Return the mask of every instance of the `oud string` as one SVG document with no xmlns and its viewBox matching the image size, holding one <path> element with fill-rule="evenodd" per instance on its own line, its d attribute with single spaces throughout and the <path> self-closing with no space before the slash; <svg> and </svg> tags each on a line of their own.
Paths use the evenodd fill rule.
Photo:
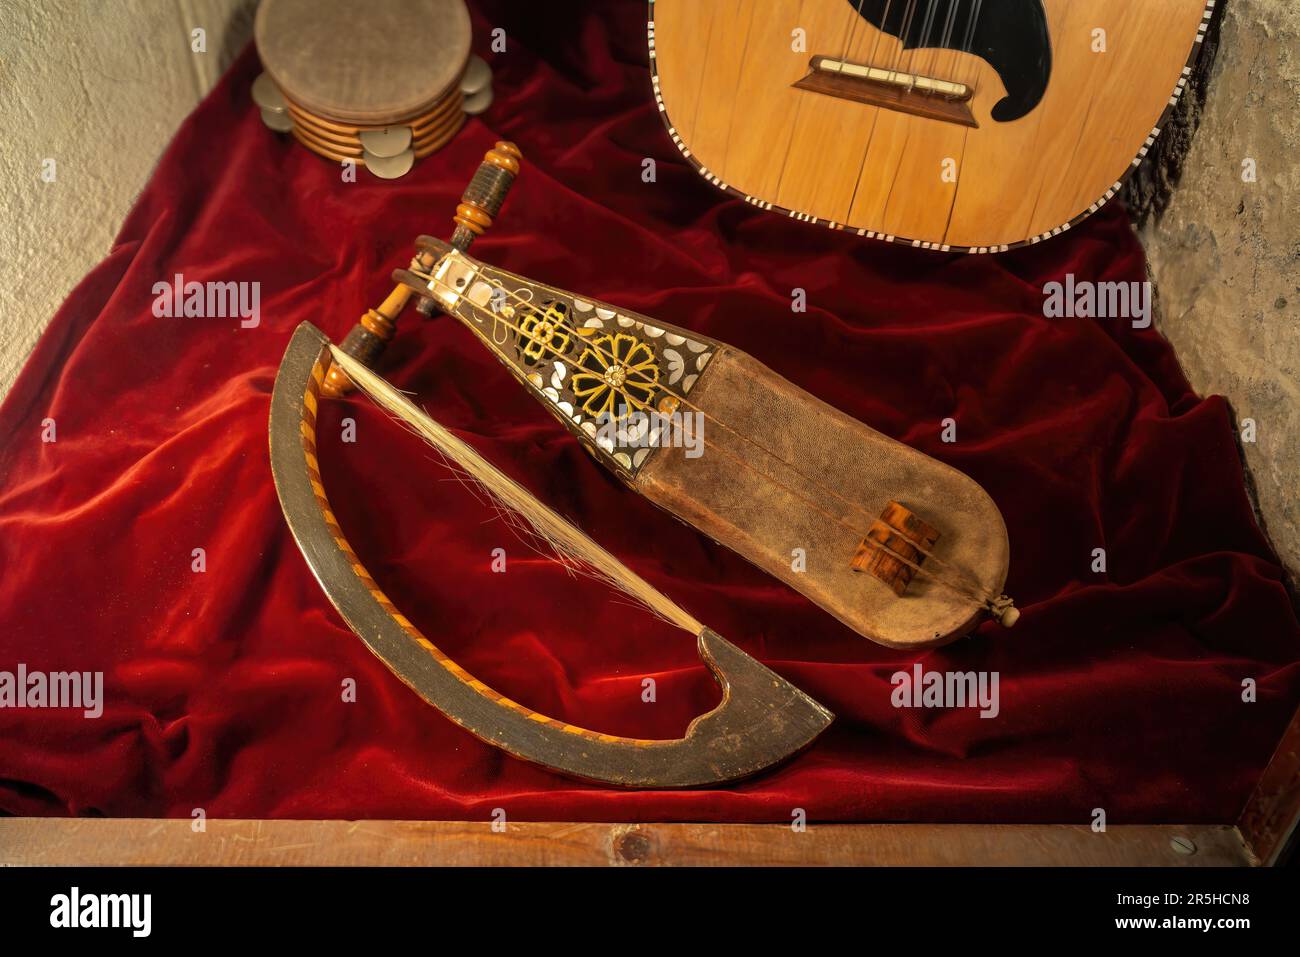
<svg viewBox="0 0 1300 957">
<path fill-rule="evenodd" d="M 966 79 L 966 60 L 973 53 L 984 0 L 949 0 L 945 9 L 941 0 L 907 0 L 899 15 L 899 23 L 891 28 L 890 22 L 893 0 L 885 0 L 878 27 L 863 12 L 865 0 L 856 0 L 838 63 L 849 63 L 859 19 L 866 19 L 876 29 L 869 54 L 860 59 L 865 66 L 889 70 L 889 82 L 897 82 L 900 73 L 907 75 L 909 88 L 914 85 L 917 77 L 924 76 L 965 85 L 973 95 L 980 72 L 979 63 L 971 64 L 970 79 Z M 880 58 L 880 46 L 886 35 L 896 36 L 897 45 L 893 54 Z M 916 29 L 915 46 L 907 50 L 908 36 Z"/>
<path fill-rule="evenodd" d="M 840 59 L 841 68 L 846 63 L 852 43 L 853 36 L 855 32 L 858 21 L 862 16 L 862 7 L 865 0 L 857 0 L 856 6 L 850 20 L 848 33 Z"/>
<path fill-rule="evenodd" d="M 917 10 L 917 0 L 906 0 L 902 14 L 902 19 L 898 24 L 898 44 L 893 53 L 893 60 L 889 66 L 889 82 L 898 83 L 898 76 L 902 71 L 902 61 L 907 52 L 907 31 L 911 30 L 911 19 Z"/>
<path fill-rule="evenodd" d="M 922 39 L 926 51 L 922 51 L 922 55 L 929 57 L 929 64 L 924 75 L 934 79 L 941 78 L 938 72 L 938 58 L 942 50 L 943 26 L 938 14 L 938 7 L 942 0 L 931 0 L 930 7 L 930 26 L 925 33 Z M 934 43 L 934 26 L 939 26 L 939 43 Z"/>
<path fill-rule="evenodd" d="M 915 32 L 914 41 L 910 47 L 904 49 L 902 55 L 906 58 L 905 75 L 909 91 L 914 84 L 919 68 L 919 59 L 929 49 L 926 41 L 928 16 L 933 12 L 933 0 L 918 0 L 913 26 Z"/>
<path fill-rule="evenodd" d="M 949 71 L 950 75 L 944 78 L 955 82 L 957 78 L 956 73 L 959 55 L 951 51 L 952 39 L 956 26 L 956 19 L 961 0 L 950 0 L 949 6 L 943 29 L 940 49 L 935 53 L 934 66 L 937 73 L 942 59 L 946 57 L 951 60 L 952 66 Z"/>
<path fill-rule="evenodd" d="M 918 0 L 908 0 L 904 11 L 898 37 L 898 44 L 891 71 L 890 82 L 897 82 L 897 76 L 905 51 L 906 38 L 910 30 Z"/>
<path fill-rule="evenodd" d="M 876 66 L 878 62 L 879 47 L 883 37 L 886 35 L 889 16 L 893 0 L 886 0 L 883 14 L 881 20 L 881 27 L 877 29 L 868 66 Z"/>
<path fill-rule="evenodd" d="M 970 0 L 954 0 L 955 6 L 952 36 L 948 47 L 952 65 L 952 78 L 954 82 L 964 82 L 961 78 L 964 71 L 964 50 L 962 44 L 966 31 L 966 26 L 962 19 L 962 13 L 964 6 Z"/>
<path fill-rule="evenodd" d="M 908 544 L 933 563 L 947 569 L 962 582 L 957 586 L 931 570 L 922 567 L 884 545 L 867 538 L 871 546 L 887 553 L 920 574 L 990 608 L 998 596 L 962 570 L 910 540 Z M 667 386 L 659 385 L 660 390 L 683 405 L 696 411 L 703 417 L 787 467 L 811 486 L 836 498 L 874 523 L 875 519 L 860 506 L 831 489 L 823 487 L 796 467 L 760 444 L 728 426 Z M 818 504 L 746 460 L 715 444 L 711 446 L 744 467 L 758 474 L 825 517 L 853 533 L 855 537 L 864 537 L 860 529 L 847 523 L 843 518 L 827 511 Z M 413 274 L 454 294 L 473 309 L 532 341 L 538 341 L 495 311 L 479 305 L 430 275 L 412 269 Z M 554 325 L 573 334 L 594 352 L 619 364 L 618 357 L 597 345 L 566 321 L 559 321 Z M 466 323 L 467 327 L 513 371 L 514 366 L 486 332 Z M 548 343 L 542 343 L 543 348 L 569 367 L 577 371 L 586 371 L 572 358 L 563 354 Z M 483 278 L 486 284 L 527 308 L 531 308 L 531 304 L 499 283 Z M 525 379 L 524 384 L 531 390 L 540 391 Z M 702 444 L 709 446 L 708 441 L 702 438 Z"/>
<path fill-rule="evenodd" d="M 936 19 L 936 7 L 935 0 L 930 0 L 925 16 L 922 22 L 922 30 L 917 49 L 912 55 L 911 78 L 909 82 L 909 89 L 913 86 L 916 80 L 921 74 L 921 67 L 929 49 L 933 47 L 931 40 L 934 23 Z M 930 69 L 933 70 L 933 63 Z"/>
<path fill-rule="evenodd" d="M 915 75 L 918 50 L 915 46 L 910 50 L 900 47 L 900 59 L 906 57 L 906 64 L 901 64 L 909 77 Z M 919 28 L 923 31 L 923 19 L 922 6 L 925 0 L 916 0 L 912 18 L 904 32 L 904 37 L 908 36 L 914 29 Z M 911 81 L 909 78 L 909 86 Z"/>
<path fill-rule="evenodd" d="M 978 28 L 982 11 L 983 0 L 974 0 L 973 8 L 969 18 L 965 45 L 965 50 L 973 58 L 971 78 L 968 85 L 974 93 L 980 74 L 978 55 L 975 50 Z"/>
</svg>

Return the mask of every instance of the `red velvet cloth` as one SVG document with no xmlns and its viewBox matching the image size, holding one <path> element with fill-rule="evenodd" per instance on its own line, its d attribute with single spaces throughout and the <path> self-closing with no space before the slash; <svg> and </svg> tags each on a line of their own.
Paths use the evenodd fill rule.
<svg viewBox="0 0 1300 957">
<path fill-rule="evenodd" d="M 921 254 L 794 222 L 718 193 L 686 165 L 664 131 L 649 89 L 642 2 L 481 5 L 475 43 L 496 70 L 496 105 L 402 180 L 342 182 L 339 167 L 264 129 L 248 96 L 258 65 L 250 50 L 180 129 L 106 259 L 68 297 L 0 411 L 0 669 L 103 670 L 107 706 L 97 721 L 70 710 L 0 710 L 0 809 L 6 813 L 329 818 L 486 818 L 499 806 L 511 819 L 788 821 L 795 807 L 814 820 L 1086 822 L 1099 806 L 1113 823 L 1232 820 L 1300 699 L 1300 633 L 1274 557 L 1251 516 L 1226 402 L 1194 396 L 1165 340 L 1117 321 L 1043 318 L 1043 284 L 1069 272 L 1094 280 L 1145 280 L 1143 254 L 1121 210 L 1112 205 L 1062 238 L 996 258 Z M 519 143 L 527 164 L 498 224 L 474 249 L 486 261 L 732 342 L 845 412 L 972 475 L 1002 507 L 1013 547 L 1009 589 L 1025 612 L 1013 632 L 986 623 L 975 636 L 920 656 L 883 649 L 855 635 L 797 594 L 620 487 L 455 322 L 406 316 L 382 369 L 432 412 L 698 617 L 834 710 L 839 719 L 811 750 L 779 769 L 733 788 L 677 793 L 625 792 L 574 782 L 506 756 L 451 724 L 393 677 L 334 613 L 289 536 L 268 471 L 266 427 L 271 381 L 292 329 L 306 318 L 338 337 L 386 293 L 419 232 L 443 234 L 466 178 L 497 137 Z M 688 637 L 530 553 L 416 441 L 359 400 L 328 406 L 321 419 L 323 467 L 332 502 L 363 560 L 402 611 L 475 676 L 529 706 L 584 727 L 645 737 L 676 736 L 718 696 Z M 1002 712 L 895 710 L 889 676 L 919 659 L 927 670 L 997 670 Z M 243 330 L 236 319 L 154 317 L 152 285 L 179 273 L 187 279 L 261 282 L 261 325 Z M 506 28 L 508 52 L 488 52 L 489 26 Z M 1107 548 L 1109 572 L 1090 572 L 1093 548 Z M 339 441 L 342 416 L 356 418 L 357 442 Z M 807 289 L 808 312 L 791 314 L 792 288 Z M 489 570 L 494 547 L 509 552 L 506 575 Z M 939 440 L 944 417 L 958 421 L 956 444 Z M 643 677 L 657 678 L 657 703 L 641 701 Z M 1242 703 L 1242 679 L 1258 681 L 1258 703 Z M 641 181 L 643 157 L 658 161 L 657 182 Z M 194 548 L 206 549 L 206 573 L 191 571 Z M 45 418 L 56 420 L 57 442 L 40 441 Z M 357 703 L 341 700 L 346 678 L 356 679 Z"/>
</svg>

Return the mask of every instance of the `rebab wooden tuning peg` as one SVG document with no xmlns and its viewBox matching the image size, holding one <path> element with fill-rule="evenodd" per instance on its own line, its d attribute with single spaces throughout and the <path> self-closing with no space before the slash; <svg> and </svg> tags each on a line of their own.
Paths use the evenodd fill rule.
<svg viewBox="0 0 1300 957">
<path fill-rule="evenodd" d="M 451 247 L 463 252 L 493 224 L 520 169 L 521 153 L 515 144 L 499 140 L 487 153 L 464 192 L 453 219 L 455 226 L 450 242 Z M 379 306 L 366 312 L 342 341 L 340 348 L 369 367 L 373 366 L 394 334 L 397 319 L 415 292 L 408 285 L 398 284 Z M 336 364 L 328 370 L 321 390 L 328 397 L 337 397 L 351 390 L 353 384 Z M 435 265 L 436 258 L 430 251 L 420 251 L 411 263 L 412 269 L 427 272 Z M 431 315 L 437 310 L 430 301 L 423 298 L 419 307 L 422 314 Z"/>
</svg>

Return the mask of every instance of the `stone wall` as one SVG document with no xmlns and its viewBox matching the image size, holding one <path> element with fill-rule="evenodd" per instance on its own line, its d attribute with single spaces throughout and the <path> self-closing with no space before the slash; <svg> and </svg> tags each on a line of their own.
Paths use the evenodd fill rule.
<svg viewBox="0 0 1300 957">
<path fill-rule="evenodd" d="M 1228 0 L 1223 11 L 1219 46 L 1198 128 L 1181 166 L 1181 176 L 1164 212 L 1151 218 L 1142 231 L 1158 296 L 1157 325 L 1172 343 L 1196 391 L 1223 394 L 1231 401 L 1237 421 L 1254 420 L 1256 441 L 1241 443 L 1263 524 L 1293 576 L 1300 574 L 1300 504 L 1297 500 L 1300 438 L 1300 4 L 1292 0 Z M 1246 175 L 1253 161 L 1254 182 Z"/>
</svg>

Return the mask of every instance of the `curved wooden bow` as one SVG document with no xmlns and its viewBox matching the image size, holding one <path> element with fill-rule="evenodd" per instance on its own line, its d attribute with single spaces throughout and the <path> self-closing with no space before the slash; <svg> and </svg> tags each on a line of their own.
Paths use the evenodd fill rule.
<svg viewBox="0 0 1300 957">
<path fill-rule="evenodd" d="M 697 636 L 699 654 L 723 690 L 719 707 L 695 719 L 680 740 L 643 740 L 593 732 L 538 713 L 493 691 L 446 656 L 394 607 L 352 551 L 329 506 L 317 463 L 316 414 L 323 382 L 333 359 L 329 341 L 316 327 L 304 322 L 295 332 L 279 368 L 272 397 L 269 434 L 272 470 L 281 505 L 296 541 L 329 599 L 352 629 L 389 668 L 428 703 L 473 734 L 515 756 L 576 777 L 627 787 L 680 788 L 713 785 L 753 775 L 807 747 L 829 724 L 834 716 L 810 697 L 705 627 Z"/>
</svg>

